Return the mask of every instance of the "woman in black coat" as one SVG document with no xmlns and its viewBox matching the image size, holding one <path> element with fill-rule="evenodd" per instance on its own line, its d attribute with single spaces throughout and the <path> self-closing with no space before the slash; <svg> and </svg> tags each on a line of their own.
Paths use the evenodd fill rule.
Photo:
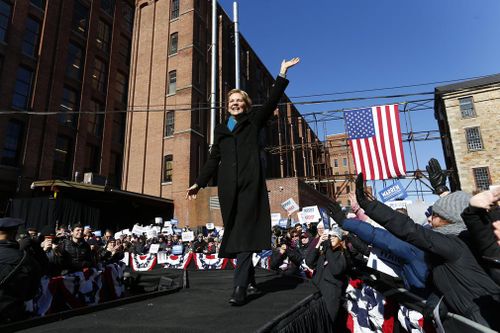
<svg viewBox="0 0 500 333">
<path fill-rule="evenodd" d="M 272 89 L 268 100 L 262 106 L 251 112 L 251 101 L 247 93 L 238 89 L 231 90 L 228 94 L 227 109 L 231 115 L 226 123 L 217 124 L 214 131 L 214 143 L 211 148 L 209 158 L 200 173 L 195 184 L 188 189 L 186 197 L 194 200 L 200 188 L 206 187 L 209 181 L 217 170 L 218 178 L 218 192 L 224 226 L 224 233 L 219 256 L 230 258 L 237 258 L 237 265 L 234 275 L 234 291 L 229 303 L 233 305 L 244 305 L 247 294 L 247 286 L 249 294 L 256 293 L 252 260 L 252 253 L 270 248 L 271 234 L 270 211 L 264 171 L 261 165 L 259 138 L 259 133 L 273 113 L 288 83 L 285 77 L 288 69 L 299 62 L 299 57 L 282 62 L 280 73 Z"/>
<path fill-rule="evenodd" d="M 347 286 L 347 276 L 348 264 L 346 256 L 344 252 L 344 244 L 341 242 L 343 237 L 342 232 L 339 228 L 334 228 L 327 233 L 323 233 L 316 246 L 307 252 L 305 260 L 308 267 L 316 269 L 315 270 L 312 280 L 320 291 L 327 310 L 332 323 L 334 323 L 340 306 L 341 297 Z"/>
</svg>

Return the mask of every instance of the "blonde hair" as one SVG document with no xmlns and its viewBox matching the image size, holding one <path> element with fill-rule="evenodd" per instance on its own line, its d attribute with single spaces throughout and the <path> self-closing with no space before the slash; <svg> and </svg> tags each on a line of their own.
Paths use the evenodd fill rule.
<svg viewBox="0 0 500 333">
<path fill-rule="evenodd" d="M 241 94 L 241 95 L 246 106 L 246 111 L 249 112 L 252 106 L 252 101 L 248 94 L 244 91 L 240 89 L 231 89 L 227 94 L 226 108 L 228 107 L 228 103 L 231 95 L 237 93 Z"/>
</svg>

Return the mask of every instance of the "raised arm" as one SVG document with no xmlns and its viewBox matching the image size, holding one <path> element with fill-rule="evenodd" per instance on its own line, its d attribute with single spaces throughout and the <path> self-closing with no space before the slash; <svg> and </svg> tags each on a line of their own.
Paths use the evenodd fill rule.
<svg viewBox="0 0 500 333">
<path fill-rule="evenodd" d="M 288 69 L 294 66 L 301 61 L 297 57 L 290 60 L 283 60 L 280 69 L 280 73 L 275 82 L 273 86 L 268 99 L 259 109 L 255 110 L 255 114 L 254 118 L 258 126 L 262 127 L 272 114 L 276 108 L 278 103 L 282 96 L 289 82 L 286 78 L 286 76 Z"/>
</svg>

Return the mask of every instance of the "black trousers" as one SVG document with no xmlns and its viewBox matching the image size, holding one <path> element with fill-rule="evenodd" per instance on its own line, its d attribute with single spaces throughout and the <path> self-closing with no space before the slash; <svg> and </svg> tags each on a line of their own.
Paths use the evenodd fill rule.
<svg viewBox="0 0 500 333">
<path fill-rule="evenodd" d="M 234 287 L 240 286 L 241 287 L 247 287 L 250 283 L 255 285 L 255 272 L 254 267 L 252 262 L 252 258 L 253 252 L 242 252 L 237 254 L 237 262 L 233 278 L 233 283 Z"/>
</svg>

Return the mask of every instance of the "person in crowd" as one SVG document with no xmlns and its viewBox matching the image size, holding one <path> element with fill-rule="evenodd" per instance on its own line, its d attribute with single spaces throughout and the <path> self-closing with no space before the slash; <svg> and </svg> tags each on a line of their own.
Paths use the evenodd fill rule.
<svg viewBox="0 0 500 333">
<path fill-rule="evenodd" d="M 0 324 L 4 324 L 15 321 L 21 320 L 27 318 L 29 314 L 25 312 L 24 302 L 30 300 L 35 296 L 39 286 L 42 275 L 42 267 L 43 263 L 38 262 L 32 253 L 32 249 L 26 247 L 24 250 L 20 249 L 19 243 L 15 240 L 18 227 L 24 223 L 24 220 L 13 218 L 0 218 Z M 31 246 L 36 246 L 39 244 L 31 241 Z"/>
<path fill-rule="evenodd" d="M 102 239 L 105 245 L 108 241 L 110 241 L 108 240 L 114 237 L 113 231 L 110 229 L 106 229 L 104 235 Z"/>
<path fill-rule="evenodd" d="M 311 239 L 309 235 L 308 234 L 304 232 L 305 233 L 301 233 L 299 237 L 298 250 L 302 257 L 305 258 L 307 250 L 309 246 L 310 240 Z"/>
<path fill-rule="evenodd" d="M 109 238 L 107 243 L 106 246 L 99 251 L 99 260 L 102 264 L 106 265 L 112 263 L 116 263 L 123 259 L 124 255 L 123 251 L 123 247 L 122 245 L 118 245 L 116 240 L 113 238 Z"/>
<path fill-rule="evenodd" d="M 86 268 L 91 267 L 95 264 L 92 260 L 91 250 L 89 244 L 84 240 L 83 235 L 83 226 L 77 222 L 73 227 L 70 238 L 62 241 L 60 250 L 61 256 L 61 260 L 63 267 L 69 271 L 69 272 L 80 271 Z"/>
<path fill-rule="evenodd" d="M 323 232 L 314 248 L 309 251 L 305 259 L 306 265 L 311 268 L 316 268 L 312 279 L 313 283 L 317 286 L 320 291 L 331 321 L 334 323 L 339 309 L 341 298 L 347 286 L 347 282 L 348 278 L 346 273 L 348 269 L 346 255 L 344 254 L 343 233 L 341 229 L 337 227 L 333 227 L 329 232 Z"/>
<path fill-rule="evenodd" d="M 448 194 L 437 200 L 433 206 L 432 229 L 425 228 L 413 222 L 409 217 L 394 211 L 389 207 L 375 200 L 369 200 L 364 191 L 363 176 L 361 172 L 356 179 L 356 197 L 359 204 L 366 214 L 397 237 L 415 246 L 425 252 L 431 267 L 431 279 L 435 295 L 444 296 L 444 304 L 453 312 L 459 314 L 488 327 L 495 329 L 500 329 L 500 318 L 497 311 L 500 306 L 500 288 L 486 273 L 480 266 L 467 246 L 458 236 L 465 228 L 460 214 L 469 205 L 470 195 L 460 191 Z M 445 329 L 454 330 L 452 322 L 448 320 L 444 320 Z"/>
<path fill-rule="evenodd" d="M 211 148 L 209 159 L 201 171 L 195 183 L 187 190 L 186 199 L 195 199 L 200 188 L 206 187 L 209 181 L 218 170 L 218 180 L 219 198 L 225 231 L 223 237 L 219 255 L 228 258 L 237 258 L 237 266 L 234 273 L 234 288 L 233 293 L 229 301 L 231 305 L 241 305 L 245 304 L 249 284 L 255 290 L 254 268 L 252 264 L 252 254 L 269 248 L 271 236 L 270 227 L 270 212 L 268 196 L 260 154 L 259 133 L 275 110 L 288 82 L 285 77 L 288 69 L 299 63 L 299 57 L 282 62 L 280 73 L 274 85 L 267 102 L 257 110 L 250 112 L 251 101 L 247 93 L 238 89 L 231 90 L 228 94 L 228 111 L 231 115 L 226 123 L 221 123 L 215 128 L 214 143 Z"/>
<path fill-rule="evenodd" d="M 38 237 L 38 229 L 35 227 L 28 227 L 27 230 L 28 234 L 31 239 L 37 239 Z"/>
<path fill-rule="evenodd" d="M 290 237 L 284 237 L 279 247 L 273 250 L 271 257 L 270 266 L 271 269 L 279 272 L 286 276 L 290 276 L 292 275 L 299 276 L 303 276 L 303 273 L 301 269 L 301 265 L 304 258 L 298 248 L 300 234 L 296 230 L 292 228 L 292 230 L 290 233 Z"/>
<path fill-rule="evenodd" d="M 484 191 L 477 194 L 470 199 L 468 207 L 463 211 L 461 215 L 468 229 L 471 243 L 475 250 L 478 259 L 482 266 L 496 283 L 500 286 L 500 248 L 493 231 L 492 222 L 499 219 L 500 215 L 500 211 L 497 203 L 500 199 L 500 187 L 495 187 L 490 190 Z"/>
<path fill-rule="evenodd" d="M 207 240 L 207 244 L 204 250 L 203 251 L 204 254 L 215 254 L 217 251 L 217 247 L 214 238 L 210 237 Z"/>
<path fill-rule="evenodd" d="M 207 244 L 207 243 L 204 238 L 203 233 L 202 235 L 201 233 L 197 235 L 197 237 L 196 241 L 193 242 L 192 247 L 192 252 L 197 253 L 203 253 L 206 248 Z"/>
</svg>

